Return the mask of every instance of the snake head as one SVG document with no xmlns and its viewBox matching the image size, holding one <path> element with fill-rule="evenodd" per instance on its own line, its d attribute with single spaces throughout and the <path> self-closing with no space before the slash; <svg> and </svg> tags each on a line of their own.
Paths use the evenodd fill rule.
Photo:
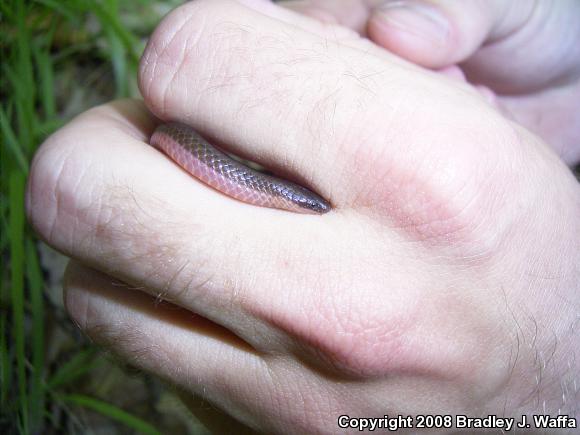
<svg viewBox="0 0 580 435">
<path fill-rule="evenodd" d="M 306 212 L 314 214 L 322 214 L 326 213 L 330 211 L 331 207 L 328 201 L 308 190 L 308 195 L 304 195 L 296 199 L 296 202 L 301 209 Z"/>
</svg>

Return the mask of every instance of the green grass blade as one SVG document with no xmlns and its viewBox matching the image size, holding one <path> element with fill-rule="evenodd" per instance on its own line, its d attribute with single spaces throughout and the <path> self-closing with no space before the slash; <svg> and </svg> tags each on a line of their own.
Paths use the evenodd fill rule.
<svg viewBox="0 0 580 435">
<path fill-rule="evenodd" d="M 150 424 L 138 418 L 115 406 L 97 399 L 82 395 L 70 395 L 64 396 L 64 400 L 70 403 L 91 409 L 99 413 L 117 421 L 134 430 L 140 433 L 150 435 L 160 435 L 161 433 Z"/>
<path fill-rule="evenodd" d="M 34 0 L 34 2 L 42 5 L 50 9 L 56 13 L 64 17 L 68 20 L 73 23 L 78 21 L 78 17 L 79 16 L 75 15 L 74 6 L 80 6 L 80 2 L 76 1 L 72 2 L 65 2 L 53 0 Z"/>
<path fill-rule="evenodd" d="M 119 20 L 116 2 L 108 2 L 107 8 L 102 5 L 101 3 L 94 0 L 88 0 L 91 9 L 97 16 L 103 28 L 110 28 L 118 37 L 129 55 L 131 62 L 139 63 L 139 54 L 137 50 L 140 45 L 139 41 L 131 32 L 127 30 Z"/>
<path fill-rule="evenodd" d="M 26 364 L 24 318 L 25 314 L 24 309 L 24 198 L 25 175 L 18 171 L 11 171 L 9 179 L 9 193 L 10 209 L 9 226 L 10 230 L 11 278 L 11 293 L 13 334 L 17 371 L 18 395 L 19 407 L 21 411 L 21 423 L 26 433 L 28 429 L 28 412 L 29 408 L 27 390 Z"/>
<path fill-rule="evenodd" d="M 128 73 L 126 53 L 125 47 L 121 38 L 123 37 L 119 30 L 117 18 L 118 14 L 118 6 L 115 1 L 110 0 L 103 2 L 105 5 L 100 5 L 95 11 L 99 18 L 108 42 L 110 60 L 112 64 L 116 87 L 116 97 L 120 98 L 128 95 Z"/>
<path fill-rule="evenodd" d="M 30 400 L 31 426 L 36 432 L 42 427 L 45 405 L 45 390 L 43 382 L 44 374 L 44 312 L 43 289 L 43 278 L 36 250 L 33 241 L 28 238 L 26 246 L 27 273 L 30 295 L 32 334 L 32 372 L 30 384 Z"/>
<path fill-rule="evenodd" d="M 44 112 L 45 118 L 51 119 L 56 116 L 56 106 L 54 84 L 54 79 L 53 66 L 50 54 L 46 48 L 35 45 L 33 50 L 35 62 L 39 76 L 40 92 L 40 98 Z M 43 42 L 48 45 L 48 44 L 45 38 Z M 50 35 L 50 40 L 52 37 L 52 29 Z"/>
<path fill-rule="evenodd" d="M 9 230 L 7 218 L 8 214 L 8 207 L 7 202 L 5 198 L 4 192 L 0 192 L 0 248 L 3 253 L 8 249 L 9 240 L 8 235 L 8 230 Z M 0 302 L 7 305 L 9 298 L 8 294 L 7 296 L 4 291 L 0 291 Z M 3 279 L 8 279 L 4 274 L 5 270 L 2 268 L 1 270 Z M 0 152 L 0 159 L 3 159 L 3 154 L 4 153 Z M 0 281 L 0 285 L 4 285 L 4 281 Z"/>
<path fill-rule="evenodd" d="M 56 118 L 45 122 L 38 125 L 38 133 L 44 137 L 49 135 L 66 124 L 67 120 L 60 118 Z"/>
<path fill-rule="evenodd" d="M 116 97 L 120 98 L 128 96 L 128 90 L 129 88 L 128 83 L 127 62 L 123 46 L 121 42 L 116 35 L 116 34 L 108 29 L 107 34 L 109 41 L 111 53 L 111 59 L 113 67 L 113 71 L 115 76 L 116 90 Z"/>
<path fill-rule="evenodd" d="M 9 332 L 7 326 L 8 325 L 7 316 L 3 309 L 0 313 L 0 402 L 2 410 L 7 410 L 9 406 L 8 401 L 8 394 L 10 389 L 12 376 L 12 356 L 8 349 L 8 334 Z M 4 277 L 2 276 L 2 281 L 1 285 L 4 286 Z M 3 288 L 1 292 L 5 292 Z M 2 270 L 2 275 L 5 273 Z"/>
<path fill-rule="evenodd" d="M 24 173 L 28 173 L 28 163 L 25 155 L 11 127 L 6 114 L 4 108 L 0 107 L 0 131 L 2 135 L 4 144 L 12 154 L 12 155 Z"/>
<path fill-rule="evenodd" d="M 0 2 L 0 13 L 3 17 L 3 21 L 11 22 L 13 19 L 13 12 L 8 6 L 8 2 Z"/>
<path fill-rule="evenodd" d="M 48 380 L 47 385 L 49 389 L 54 390 L 70 383 L 85 374 L 97 365 L 100 361 L 95 358 L 98 352 L 95 348 L 88 348 L 77 353 L 66 363 L 60 367 L 56 373 Z"/>
<path fill-rule="evenodd" d="M 16 2 L 16 23 L 17 27 L 16 42 L 16 76 L 12 81 L 14 92 L 13 98 L 16 106 L 18 133 L 20 141 L 26 151 L 31 151 L 34 145 L 34 129 L 36 116 L 34 108 L 35 100 L 35 85 L 33 73 L 30 32 L 26 20 L 29 11 L 27 2 L 21 0 Z"/>
</svg>

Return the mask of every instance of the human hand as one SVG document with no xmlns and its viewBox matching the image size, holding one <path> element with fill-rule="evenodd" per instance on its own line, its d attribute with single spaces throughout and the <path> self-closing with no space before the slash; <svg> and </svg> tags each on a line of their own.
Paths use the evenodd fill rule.
<svg viewBox="0 0 580 435">
<path fill-rule="evenodd" d="M 460 65 L 470 83 L 485 85 L 496 97 L 498 106 L 507 114 L 545 139 L 568 164 L 580 163 L 580 2 L 573 0 L 508 1 L 502 0 L 479 1 L 433 0 L 351 0 L 338 2 L 333 0 L 304 0 L 282 2 L 288 7 L 326 22 L 339 23 L 366 34 L 375 43 L 404 58 L 427 68 L 448 70 L 451 66 Z"/>
<path fill-rule="evenodd" d="M 500 114 L 469 86 L 411 65 L 338 27 L 330 30 L 337 38 L 329 41 L 328 27 L 261 1 L 234 2 L 209 0 L 187 3 L 168 16 L 152 37 L 143 58 L 140 79 L 146 105 L 159 119 L 186 122 L 208 137 L 283 174 L 291 174 L 332 202 L 333 211 L 319 217 L 255 207 L 230 199 L 191 178 L 146 142 L 158 121 L 139 101 L 115 102 L 86 112 L 47 140 L 35 158 L 28 186 L 27 207 L 31 224 L 48 243 L 76 260 L 67 271 L 66 304 L 71 316 L 88 335 L 138 367 L 154 373 L 207 400 L 252 428 L 279 433 L 336 433 L 338 415 L 375 417 L 420 414 L 517 415 L 543 409 L 545 413 L 572 412 L 577 405 L 572 386 L 578 377 L 578 289 L 580 188 L 568 169 L 542 141 Z"/>
</svg>

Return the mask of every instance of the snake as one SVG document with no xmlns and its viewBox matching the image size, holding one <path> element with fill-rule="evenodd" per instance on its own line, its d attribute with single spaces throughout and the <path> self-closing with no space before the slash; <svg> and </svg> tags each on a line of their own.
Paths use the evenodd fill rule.
<svg viewBox="0 0 580 435">
<path fill-rule="evenodd" d="M 308 214 L 324 214 L 331 210 L 331 206 L 329 202 L 314 192 L 296 183 L 258 171 L 232 158 L 228 154 L 209 142 L 191 126 L 177 122 L 168 122 L 158 126 L 153 133 L 150 140 L 150 144 L 167 155 L 178 165 L 194 177 L 218 191 L 235 199 L 252 205 Z"/>
</svg>

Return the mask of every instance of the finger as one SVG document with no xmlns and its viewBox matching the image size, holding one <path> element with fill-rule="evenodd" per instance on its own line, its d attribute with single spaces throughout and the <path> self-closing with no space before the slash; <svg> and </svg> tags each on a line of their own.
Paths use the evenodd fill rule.
<svg viewBox="0 0 580 435">
<path fill-rule="evenodd" d="M 347 411 L 345 404 L 357 393 L 348 390 L 349 386 L 327 388 L 322 377 L 283 355 L 261 355 L 229 331 L 203 318 L 167 303 L 159 303 L 142 292 L 136 291 L 108 276 L 74 262 L 69 265 L 64 279 L 66 308 L 77 325 L 97 343 L 101 344 L 130 364 L 160 377 L 188 392 L 200 397 L 250 427 L 268 433 L 284 433 L 289 426 L 305 433 L 311 428 L 331 425 L 335 421 L 320 421 L 321 414 L 305 412 L 304 394 L 313 389 L 326 397 L 329 409 Z M 216 426 L 239 434 L 240 428 L 230 421 L 223 427 L 227 420 Z M 280 411 L 280 400 L 284 401 L 284 410 Z M 195 408 L 191 400 L 188 405 Z"/>
<path fill-rule="evenodd" d="M 288 0 L 277 3 L 300 14 L 309 16 L 323 23 L 338 24 L 354 30 L 363 36 L 366 32 L 367 23 L 373 7 L 380 3 L 380 0 L 372 0 L 368 1 L 358 0 L 349 0 L 337 2 L 336 0 Z"/>
<path fill-rule="evenodd" d="M 575 85 L 558 87 L 540 94 L 534 94 L 530 96 L 502 96 L 501 101 L 501 106 L 520 123 L 541 137 L 550 137 L 550 145 L 564 162 L 570 166 L 577 165 L 580 160 L 580 147 L 575 145 L 579 143 L 580 111 L 569 109 L 575 106 L 580 99 L 580 80 Z M 576 126 L 576 128 L 561 128 L 565 126 Z M 544 110 L 547 106 L 551 110 Z"/>
<path fill-rule="evenodd" d="M 302 6 L 307 2 L 295 1 L 284 1 L 274 3 L 268 0 L 237 0 L 238 3 L 247 7 L 258 13 L 293 26 L 300 29 L 319 36 L 329 38 L 335 41 L 343 41 L 359 39 L 359 34 L 353 31 L 351 27 L 340 22 L 328 13 L 326 13 L 326 20 L 320 15 L 309 13 Z M 365 16 L 365 23 L 368 16 L 368 12 Z"/>
<path fill-rule="evenodd" d="M 510 93 L 530 90 L 546 84 L 577 77 L 578 63 L 574 61 L 580 54 L 578 17 L 580 12 L 580 3 L 574 0 L 550 1 L 515 1 L 507 2 L 496 0 L 485 1 L 425 0 L 388 0 L 374 10 L 368 24 L 368 34 L 373 41 L 404 58 L 421 65 L 432 68 L 439 68 L 466 61 L 464 66 L 472 81 L 493 85 L 495 90 Z"/>
<path fill-rule="evenodd" d="M 302 300 L 297 296 L 316 281 L 322 257 L 329 240 L 337 240 L 332 226 L 318 216 L 300 215 L 252 206 L 231 199 L 193 179 L 145 141 L 156 123 L 140 103 L 129 100 L 98 107 L 79 117 L 46 141 L 34 159 L 28 184 L 27 211 L 32 226 L 48 243 L 65 254 L 119 279 L 162 300 L 167 300 L 198 313 L 229 328 L 250 341 L 270 346 L 275 333 L 267 323 L 254 318 L 260 308 L 263 319 L 273 306 L 283 305 L 297 311 Z M 283 298 L 272 296 L 279 293 L 296 300 L 294 309 Z M 135 125 L 124 114 L 138 120 Z"/>
<path fill-rule="evenodd" d="M 249 157 L 284 175 L 291 174 L 335 205 L 345 198 L 332 198 L 338 183 L 345 184 L 340 169 L 348 160 L 347 150 L 337 149 L 335 144 L 350 143 L 370 134 L 352 128 L 356 125 L 368 125 L 368 113 L 381 111 L 394 100 L 389 91 L 398 89 L 393 76 L 410 77 L 413 72 L 391 69 L 380 59 L 365 52 L 334 43 L 258 13 L 235 2 L 215 1 L 199 1 L 186 4 L 168 16 L 152 36 L 142 60 L 140 72 L 140 87 L 148 107 L 161 119 L 179 121 L 190 125 L 218 143 L 227 144 L 233 152 Z"/>
<path fill-rule="evenodd" d="M 373 5 L 379 4 L 381 0 L 352 0 L 345 2 L 339 2 L 323 0 L 307 0 L 301 1 L 289 0 L 273 3 L 260 3 L 258 8 L 254 3 L 260 0 L 238 0 L 242 4 L 249 5 L 258 12 L 324 39 L 326 45 L 333 44 L 338 44 L 371 54 L 377 58 L 381 58 L 396 64 L 404 64 L 399 57 L 395 56 L 362 36 L 366 34 L 366 24 L 372 10 Z"/>
<path fill-rule="evenodd" d="M 237 402 L 240 398 L 231 393 L 237 389 L 246 390 L 251 382 L 258 382 L 265 377 L 255 376 L 265 370 L 264 363 L 248 344 L 218 325 L 174 305 L 159 302 L 142 292 L 131 289 L 120 281 L 71 261 L 64 277 L 65 306 L 73 321 L 95 342 L 102 345 L 134 366 L 154 374 L 190 392 L 194 393 L 247 423 L 252 421 L 248 415 L 241 415 L 242 406 Z M 247 373 L 238 377 L 232 374 Z"/>
<path fill-rule="evenodd" d="M 299 29 L 324 39 L 326 45 L 333 44 L 338 44 L 360 50 L 377 57 L 386 59 L 399 64 L 399 59 L 365 38 L 360 38 L 364 32 L 352 30 L 356 27 L 349 20 L 341 20 L 339 16 L 334 14 L 342 13 L 345 18 L 351 18 L 358 9 L 365 26 L 371 9 L 371 5 L 381 0 L 369 0 L 362 5 L 359 0 L 350 1 L 339 5 L 334 2 L 314 1 L 286 1 L 273 3 L 267 0 L 236 0 L 241 4 L 266 17 L 273 18 L 279 22 L 292 26 L 295 30 Z M 359 11 L 364 6 L 365 13 Z M 326 20 L 323 15 L 327 16 Z"/>
<path fill-rule="evenodd" d="M 386 59 L 399 64 L 399 59 L 365 38 L 361 38 L 373 4 L 378 4 L 381 0 L 368 0 L 364 2 L 357 0 L 339 3 L 332 1 L 321 0 L 317 1 L 297 1 L 291 0 L 273 3 L 265 0 L 236 0 L 240 3 L 265 16 L 272 18 L 301 30 L 325 39 L 327 45 L 339 43 L 367 53 L 377 57 Z M 355 15 L 359 16 L 356 22 L 352 20 Z M 355 25 L 360 22 L 360 26 Z"/>
<path fill-rule="evenodd" d="M 411 61 L 427 67 L 440 68 L 465 60 L 475 52 L 488 37 L 500 36 L 504 29 L 499 29 L 495 25 L 502 12 L 505 12 L 507 2 L 489 1 L 491 2 L 465 1 L 394 0 L 385 2 L 376 8 L 369 20 L 368 32 L 371 39 L 389 50 Z"/>
</svg>

